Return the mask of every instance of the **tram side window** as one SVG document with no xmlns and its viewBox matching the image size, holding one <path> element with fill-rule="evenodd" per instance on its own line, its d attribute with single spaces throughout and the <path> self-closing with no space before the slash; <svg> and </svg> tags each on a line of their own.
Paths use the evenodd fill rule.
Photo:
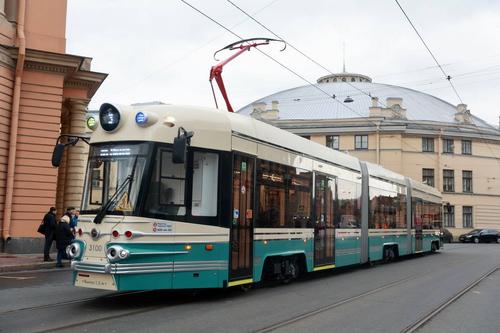
<svg viewBox="0 0 500 333">
<path fill-rule="evenodd" d="M 312 178 L 312 172 L 307 171 L 296 168 L 290 167 L 288 169 L 289 183 L 287 197 L 288 204 L 286 210 L 288 214 L 287 219 L 287 225 L 293 228 L 312 228 L 311 221 L 311 200 Z"/>
<path fill-rule="evenodd" d="M 257 171 L 257 182 L 259 194 L 259 211 L 256 222 L 257 227 L 277 228 L 286 226 L 285 201 L 285 185 L 286 167 L 279 164 L 261 160 L 258 160 L 259 165 Z"/>
<path fill-rule="evenodd" d="M 339 178 L 337 181 L 338 209 L 338 214 L 335 214 L 334 221 L 336 228 L 361 228 L 361 184 Z"/>
<path fill-rule="evenodd" d="M 422 220 L 423 204 L 421 199 L 413 198 L 412 199 L 412 209 L 413 213 L 412 220 L 412 228 L 416 228 L 419 225 L 421 229 L 422 224 Z"/>
<path fill-rule="evenodd" d="M 440 228 L 441 224 L 441 204 L 431 203 L 433 202 L 423 201 L 421 216 L 422 226 L 423 229 L 436 229 Z"/>
<path fill-rule="evenodd" d="M 397 206 L 396 219 L 396 228 L 400 228 L 403 229 L 407 227 L 407 218 L 406 213 L 407 215 L 407 209 L 406 196 L 407 195 L 399 193 L 397 197 L 396 208 Z"/>
<path fill-rule="evenodd" d="M 397 212 L 399 209 L 399 203 L 397 199 L 397 192 L 381 189 L 374 187 L 370 187 L 370 209 L 369 228 L 373 229 L 382 229 L 397 228 Z"/>
<path fill-rule="evenodd" d="M 150 186 L 149 189 L 149 196 L 146 205 L 146 210 L 153 214 L 172 215 L 180 216 L 186 214 L 186 210 L 184 202 L 185 196 L 185 177 L 186 173 L 184 164 L 176 164 L 172 163 L 172 154 L 169 150 L 163 149 L 159 149 L 157 154 Z"/>
<path fill-rule="evenodd" d="M 210 217 L 217 216 L 218 171 L 218 155 L 214 153 L 193 152 L 193 174 L 192 197 L 192 216 L 205 216 Z"/>
</svg>

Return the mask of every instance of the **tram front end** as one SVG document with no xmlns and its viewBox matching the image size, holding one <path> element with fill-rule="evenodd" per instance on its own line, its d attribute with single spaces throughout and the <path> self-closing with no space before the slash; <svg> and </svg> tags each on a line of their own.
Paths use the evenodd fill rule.
<svg viewBox="0 0 500 333">
<path fill-rule="evenodd" d="M 227 286 L 229 261 L 229 228 L 224 225 L 224 215 L 222 201 L 226 199 L 220 184 L 223 177 L 220 166 L 223 162 L 221 155 L 230 150 L 230 131 L 220 113 L 210 110 L 194 111 L 187 107 L 159 106 L 138 107 L 118 106 L 106 103 L 100 108 L 98 120 L 87 121 L 92 130 L 86 174 L 84 181 L 81 213 L 76 230 L 75 241 L 65 250 L 72 263 L 74 286 L 118 291 L 168 289 L 218 288 Z M 65 147 L 75 145 L 75 137 L 68 136 L 67 141 L 60 139 L 54 151 L 53 165 L 59 165 Z"/>
</svg>

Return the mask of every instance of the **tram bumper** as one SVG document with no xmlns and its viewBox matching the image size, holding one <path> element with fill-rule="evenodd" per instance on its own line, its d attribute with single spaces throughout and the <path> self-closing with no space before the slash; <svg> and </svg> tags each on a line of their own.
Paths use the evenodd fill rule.
<svg viewBox="0 0 500 333">
<path fill-rule="evenodd" d="M 138 290 L 217 288 L 223 287 L 227 283 L 228 275 L 227 244 L 218 244 L 213 251 L 205 251 L 205 244 L 194 244 L 189 251 L 181 251 L 177 245 L 168 245 L 161 250 L 148 248 L 136 248 L 130 245 L 121 247 L 129 251 L 129 255 L 122 259 L 110 260 L 113 256 L 107 256 L 106 261 L 92 260 L 72 261 L 75 286 L 123 291 Z M 108 249 L 115 247 L 117 245 L 110 245 Z"/>
</svg>

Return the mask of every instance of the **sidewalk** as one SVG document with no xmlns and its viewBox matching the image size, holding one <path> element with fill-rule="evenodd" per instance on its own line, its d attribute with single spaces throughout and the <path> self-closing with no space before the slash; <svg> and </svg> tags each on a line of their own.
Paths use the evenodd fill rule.
<svg viewBox="0 0 500 333">
<path fill-rule="evenodd" d="M 56 262 L 43 262 L 43 254 L 14 254 L 4 253 L 0 252 L 0 273 L 23 271 L 34 270 L 46 269 L 50 269 L 55 268 Z M 68 263 L 66 259 L 64 262 L 65 268 L 68 268 Z M 51 257 L 55 259 L 56 254 L 52 252 Z"/>
</svg>

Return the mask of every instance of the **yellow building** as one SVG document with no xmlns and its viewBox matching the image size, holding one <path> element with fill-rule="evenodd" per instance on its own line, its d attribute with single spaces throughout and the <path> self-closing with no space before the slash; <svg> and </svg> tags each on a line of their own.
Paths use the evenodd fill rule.
<svg viewBox="0 0 500 333">
<path fill-rule="evenodd" d="M 342 73 L 319 78 L 316 88 L 310 85 L 294 88 L 273 94 L 248 105 L 237 112 L 267 121 L 274 125 L 364 160 L 380 164 L 389 169 L 436 187 L 443 193 L 444 217 L 445 226 L 456 236 L 473 228 L 492 228 L 500 230 L 500 130 L 470 113 L 465 104 L 454 105 L 428 94 L 403 87 L 374 83 L 368 76 L 349 73 Z"/>
</svg>

